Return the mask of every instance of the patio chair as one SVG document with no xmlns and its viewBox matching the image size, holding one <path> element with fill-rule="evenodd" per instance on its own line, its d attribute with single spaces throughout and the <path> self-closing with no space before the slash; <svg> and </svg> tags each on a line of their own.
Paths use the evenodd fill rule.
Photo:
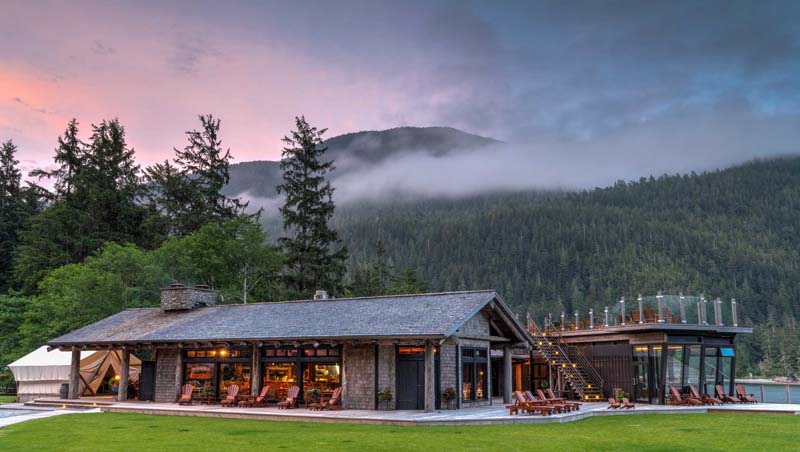
<svg viewBox="0 0 800 452">
<path fill-rule="evenodd" d="M 330 398 L 322 403 L 322 408 L 328 410 L 341 410 L 342 408 L 341 396 L 343 388 L 341 386 L 336 388 Z"/>
<path fill-rule="evenodd" d="M 538 400 L 530 394 L 530 391 L 527 391 L 527 397 L 520 391 L 514 391 L 514 394 L 517 401 L 518 409 L 526 411 L 529 414 L 533 414 L 538 411 L 543 416 L 550 414 L 556 409 L 543 400 Z"/>
<path fill-rule="evenodd" d="M 256 407 L 266 407 L 266 398 L 270 388 L 270 385 L 266 385 L 268 386 L 263 387 L 260 393 L 256 398 L 249 400 L 243 400 L 238 403 L 238 406 L 243 408 Z"/>
<path fill-rule="evenodd" d="M 622 398 L 622 403 L 620 407 L 620 408 L 625 409 L 634 409 L 636 405 L 627 398 Z"/>
<path fill-rule="evenodd" d="M 722 385 L 715 385 L 715 389 L 718 400 L 719 399 L 724 403 L 743 403 L 741 400 L 734 396 L 727 395 L 723 389 Z"/>
<path fill-rule="evenodd" d="M 670 392 L 672 396 L 673 404 L 680 405 L 687 405 L 702 406 L 703 402 L 699 399 L 687 396 L 682 396 L 676 387 L 670 385 Z"/>
<path fill-rule="evenodd" d="M 566 398 L 562 398 L 556 397 L 551 388 L 547 388 L 545 391 L 549 401 L 550 400 L 556 401 L 560 399 L 561 403 L 571 405 L 573 410 L 578 411 L 582 403 L 580 402 L 568 400 Z"/>
<path fill-rule="evenodd" d="M 548 400 L 547 398 L 541 389 L 537 389 L 536 392 L 539 399 L 545 401 L 550 405 L 556 408 L 559 412 L 563 412 L 561 413 L 572 411 L 573 407 L 561 401 L 564 399 Z M 533 397 L 533 394 L 529 394 L 530 397 Z"/>
<path fill-rule="evenodd" d="M 182 386 L 181 396 L 178 401 L 179 405 L 192 405 L 192 398 L 193 388 L 194 388 L 192 384 L 186 384 Z"/>
<path fill-rule="evenodd" d="M 221 402 L 221 406 L 232 406 L 236 404 L 239 391 L 239 386 L 235 384 L 228 386 L 228 391 L 227 395 Z"/>
<path fill-rule="evenodd" d="M 621 407 L 621 404 L 617 402 L 615 398 L 613 397 L 609 398 L 608 399 L 609 407 L 608 405 L 607 409 L 617 409 Z"/>
<path fill-rule="evenodd" d="M 299 387 L 295 385 L 289 388 L 287 395 L 284 399 L 278 402 L 277 406 L 279 409 L 283 409 L 296 408 L 297 400 L 299 392 Z"/>
<path fill-rule="evenodd" d="M 689 385 L 690 390 L 692 397 L 698 399 L 702 401 L 704 405 L 720 405 L 723 403 L 718 399 L 713 397 L 707 394 L 702 394 L 702 396 L 694 385 Z"/>
<path fill-rule="evenodd" d="M 753 394 L 747 394 L 745 388 L 741 385 L 736 385 L 735 387 L 738 398 L 744 403 L 757 403 L 757 401 Z"/>
</svg>

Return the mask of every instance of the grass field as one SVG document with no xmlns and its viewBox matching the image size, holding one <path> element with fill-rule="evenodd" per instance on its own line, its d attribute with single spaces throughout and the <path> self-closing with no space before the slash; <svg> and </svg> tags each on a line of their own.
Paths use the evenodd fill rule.
<svg viewBox="0 0 800 452">
<path fill-rule="evenodd" d="M 445 451 L 584 450 L 645 450 L 669 452 L 687 450 L 719 451 L 798 450 L 800 443 L 800 417 L 787 415 L 737 414 L 646 415 L 601 417 L 563 424 L 490 426 L 404 427 L 283 422 L 105 413 L 66 415 L 27 422 L 0 429 L 0 451 L 114 451 L 137 450 L 202 452 L 223 450 L 340 451 L 395 451 L 422 450 Z"/>
<path fill-rule="evenodd" d="M 16 397 L 14 396 L 12 396 L 0 395 L 0 404 L 7 403 L 12 403 L 16 401 Z"/>
</svg>

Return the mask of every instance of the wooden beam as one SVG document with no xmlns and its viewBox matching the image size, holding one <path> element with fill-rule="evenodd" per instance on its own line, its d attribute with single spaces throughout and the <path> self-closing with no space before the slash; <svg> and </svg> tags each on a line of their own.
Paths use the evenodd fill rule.
<svg viewBox="0 0 800 452">
<path fill-rule="evenodd" d="M 424 412 L 431 412 L 435 411 L 435 400 L 436 396 L 435 379 L 434 343 L 431 341 L 426 341 L 425 345 L 424 366 Z"/>
<path fill-rule="evenodd" d="M 80 359 L 81 351 L 77 347 L 73 347 L 72 351 L 71 360 L 70 374 L 69 393 L 69 399 L 78 399 L 78 384 L 80 373 Z"/>
<path fill-rule="evenodd" d="M 123 402 L 127 400 L 128 386 L 129 373 L 130 357 L 130 352 L 127 348 L 122 350 L 121 364 L 120 381 L 118 387 L 118 401 Z"/>
<path fill-rule="evenodd" d="M 510 345 L 504 345 L 503 350 L 503 402 L 507 404 L 511 403 L 512 385 L 512 373 L 513 369 L 512 362 L 512 353 Z"/>
</svg>

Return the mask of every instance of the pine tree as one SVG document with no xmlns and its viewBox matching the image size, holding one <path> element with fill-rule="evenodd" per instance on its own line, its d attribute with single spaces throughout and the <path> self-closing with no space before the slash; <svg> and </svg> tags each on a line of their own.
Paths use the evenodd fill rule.
<svg viewBox="0 0 800 452">
<path fill-rule="evenodd" d="M 55 150 L 54 162 L 59 165 L 56 169 L 49 171 L 38 169 L 31 172 L 30 176 L 50 178 L 55 179 L 54 187 L 55 191 L 55 197 L 58 199 L 64 199 L 70 196 L 73 192 L 77 176 L 84 158 L 85 149 L 86 145 L 78 139 L 78 124 L 77 120 L 73 118 L 68 124 L 63 136 L 58 137 L 58 146 Z"/>
<path fill-rule="evenodd" d="M 286 196 L 285 204 L 280 208 L 286 237 L 279 238 L 287 257 L 286 283 L 300 297 L 311 296 L 316 289 L 323 289 L 336 293 L 341 289 L 347 255 L 347 248 L 332 249 L 338 245 L 338 233 L 329 226 L 335 207 L 332 197 L 334 189 L 325 176 L 335 169 L 333 162 L 323 160 L 327 148 L 321 146 L 325 129 L 312 128 L 302 116 L 296 119 L 296 129 L 283 139 L 285 145 L 280 166 L 283 171 L 283 183 L 277 187 L 278 192 Z"/>
<path fill-rule="evenodd" d="M 9 271 L 12 265 L 12 253 L 17 241 L 17 233 L 21 226 L 22 221 L 23 199 L 21 185 L 21 174 L 17 166 L 19 163 L 15 156 L 18 147 L 10 140 L 0 145 L 0 289 L 7 288 Z"/>
<path fill-rule="evenodd" d="M 229 149 L 223 150 L 221 141 L 219 137 L 220 121 L 211 115 L 200 115 L 202 130 L 186 131 L 189 143 L 183 150 L 175 149 L 176 155 L 175 163 L 180 167 L 180 177 L 173 177 L 165 172 L 168 168 L 161 169 L 167 183 L 172 185 L 163 187 L 164 195 L 174 195 L 178 197 L 170 201 L 165 201 L 163 207 L 169 206 L 180 209 L 177 214 L 175 229 L 179 236 L 190 234 L 205 224 L 215 222 L 221 222 L 235 217 L 243 212 L 247 205 L 236 199 L 231 199 L 222 194 L 222 189 L 229 181 L 229 165 L 232 157 Z"/>
</svg>

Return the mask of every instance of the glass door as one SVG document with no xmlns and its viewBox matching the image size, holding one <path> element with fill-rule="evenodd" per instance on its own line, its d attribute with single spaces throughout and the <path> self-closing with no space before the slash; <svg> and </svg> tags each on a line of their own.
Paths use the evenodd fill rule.
<svg viewBox="0 0 800 452">
<path fill-rule="evenodd" d="M 635 346 L 633 354 L 633 397 L 636 402 L 645 403 L 650 403 L 651 399 L 650 395 L 651 391 L 651 361 L 649 358 L 649 346 Z"/>
</svg>

